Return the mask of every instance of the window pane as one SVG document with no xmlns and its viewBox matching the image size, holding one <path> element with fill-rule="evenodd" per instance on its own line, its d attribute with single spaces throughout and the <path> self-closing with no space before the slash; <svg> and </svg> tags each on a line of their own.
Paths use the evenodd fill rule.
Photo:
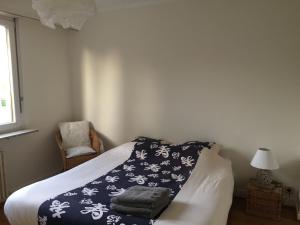
<svg viewBox="0 0 300 225">
<path fill-rule="evenodd" d="M 13 123 L 15 122 L 13 98 L 13 88 L 11 64 L 11 59 L 9 39 L 9 33 L 6 27 L 1 25 L 0 26 L 0 125 L 3 124 Z"/>
</svg>

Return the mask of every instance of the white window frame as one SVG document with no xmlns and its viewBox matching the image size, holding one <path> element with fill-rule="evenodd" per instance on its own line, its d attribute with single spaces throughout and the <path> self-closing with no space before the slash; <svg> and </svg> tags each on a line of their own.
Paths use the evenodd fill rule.
<svg viewBox="0 0 300 225">
<path fill-rule="evenodd" d="M 0 24 L 8 29 L 10 46 L 11 68 L 12 83 L 13 93 L 13 98 L 14 110 L 15 122 L 0 125 L 0 133 L 5 133 L 17 130 L 17 129 L 21 128 L 22 124 L 21 102 L 20 99 L 20 89 L 19 85 L 20 83 L 19 76 L 18 71 L 19 73 L 18 66 L 17 53 L 16 28 L 16 24 L 13 18 L 5 17 L 0 16 Z"/>
</svg>

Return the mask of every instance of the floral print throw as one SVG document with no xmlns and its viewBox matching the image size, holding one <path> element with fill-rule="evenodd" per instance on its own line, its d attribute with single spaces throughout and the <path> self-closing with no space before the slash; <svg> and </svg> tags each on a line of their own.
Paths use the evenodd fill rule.
<svg viewBox="0 0 300 225">
<path fill-rule="evenodd" d="M 200 153 L 203 148 L 210 148 L 215 143 L 207 142 L 188 142 L 178 145 L 166 144 L 159 140 L 144 137 L 140 137 L 134 140 L 135 146 L 129 159 L 106 174 L 83 186 L 57 196 L 44 202 L 40 207 L 38 213 L 38 221 L 39 225 L 150 225 L 156 221 L 147 219 L 118 213 L 110 209 L 110 199 L 114 196 L 120 195 L 128 188 L 132 186 L 139 185 L 154 187 L 165 187 L 171 189 L 171 199 L 174 199 L 176 195 L 180 190 L 191 174 Z"/>
</svg>

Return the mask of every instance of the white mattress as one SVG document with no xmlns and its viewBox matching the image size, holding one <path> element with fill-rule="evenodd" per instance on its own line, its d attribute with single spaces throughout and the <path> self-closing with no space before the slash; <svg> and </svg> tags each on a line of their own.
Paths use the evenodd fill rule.
<svg viewBox="0 0 300 225">
<path fill-rule="evenodd" d="M 231 162 L 221 157 L 213 151 L 204 150 L 201 154 L 191 176 L 172 202 L 155 223 L 155 225 L 225 225 L 232 200 L 233 188 L 234 183 L 231 166 Z M 129 157 L 134 145 L 134 142 L 129 142 L 113 149 L 75 168 L 45 180 L 32 184 L 21 189 L 12 194 L 6 201 L 4 209 L 5 213 L 8 218 L 11 225 L 37 225 L 37 217 L 39 206 L 48 199 L 81 186 L 103 175 L 125 161 Z"/>
</svg>

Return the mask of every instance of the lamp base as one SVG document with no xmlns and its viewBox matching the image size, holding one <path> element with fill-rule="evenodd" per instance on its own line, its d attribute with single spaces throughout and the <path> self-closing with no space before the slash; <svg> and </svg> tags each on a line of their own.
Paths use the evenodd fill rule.
<svg viewBox="0 0 300 225">
<path fill-rule="evenodd" d="M 263 187 L 268 188 L 272 188 L 275 186 L 272 183 L 272 172 L 271 170 L 267 170 L 259 169 L 257 172 L 256 176 L 257 184 Z"/>
</svg>

